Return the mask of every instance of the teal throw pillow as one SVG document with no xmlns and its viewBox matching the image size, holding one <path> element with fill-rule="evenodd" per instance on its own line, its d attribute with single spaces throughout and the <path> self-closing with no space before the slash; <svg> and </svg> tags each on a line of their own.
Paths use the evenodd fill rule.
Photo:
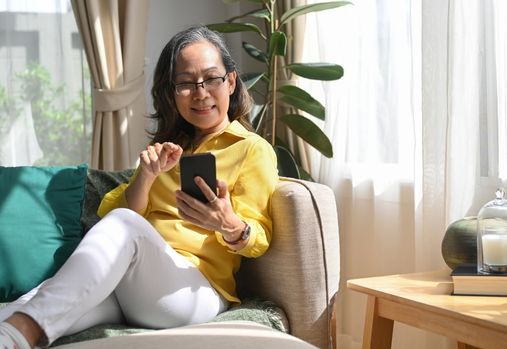
<svg viewBox="0 0 507 349">
<path fill-rule="evenodd" d="M 87 175 L 87 165 L 67 167 L 0 167 L 0 302 L 12 301 L 54 274 L 72 253 L 82 238 L 81 213 Z"/>
</svg>

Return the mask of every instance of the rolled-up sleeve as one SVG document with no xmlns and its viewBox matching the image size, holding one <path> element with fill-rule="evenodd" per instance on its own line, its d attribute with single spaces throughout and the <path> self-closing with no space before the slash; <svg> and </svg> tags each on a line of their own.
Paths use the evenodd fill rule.
<svg viewBox="0 0 507 349">
<path fill-rule="evenodd" d="M 265 253 L 268 248 L 271 241 L 272 233 L 272 221 L 269 210 L 271 197 L 274 191 L 279 178 L 278 176 L 276 156 L 271 145 L 261 138 L 250 147 L 241 168 L 238 178 L 231 192 L 231 202 L 235 213 L 251 227 L 250 236 L 248 242 L 242 249 L 230 252 L 239 254 L 248 257 L 258 257 Z M 222 245 L 227 246 L 221 234 L 217 232 L 216 235 L 218 240 Z"/>
<path fill-rule="evenodd" d="M 114 209 L 119 208 L 128 208 L 128 203 L 126 198 L 125 191 L 132 181 L 136 178 L 139 171 L 139 167 L 134 173 L 130 179 L 128 184 L 126 183 L 121 184 L 114 189 L 107 193 L 103 198 L 101 202 L 97 211 L 97 215 L 100 217 L 104 217 L 108 213 Z M 141 210 L 136 212 L 140 214 L 144 216 L 144 215 L 147 210 L 149 205 Z"/>
</svg>

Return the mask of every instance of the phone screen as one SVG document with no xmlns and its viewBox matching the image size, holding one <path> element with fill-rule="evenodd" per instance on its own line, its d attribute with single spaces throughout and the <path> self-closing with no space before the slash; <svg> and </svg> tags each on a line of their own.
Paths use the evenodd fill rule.
<svg viewBox="0 0 507 349">
<path fill-rule="evenodd" d="M 186 193 L 203 202 L 208 202 L 208 199 L 206 198 L 201 190 L 194 181 L 195 176 L 200 176 L 216 194 L 216 169 L 215 156 L 211 153 L 207 153 L 201 153 L 182 156 L 180 160 L 180 173 L 181 189 Z"/>
</svg>

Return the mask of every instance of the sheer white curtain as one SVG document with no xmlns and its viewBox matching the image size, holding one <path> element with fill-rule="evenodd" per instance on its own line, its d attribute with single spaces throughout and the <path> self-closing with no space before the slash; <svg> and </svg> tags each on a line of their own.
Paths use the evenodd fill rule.
<svg viewBox="0 0 507 349">
<path fill-rule="evenodd" d="M 0 4 L 0 165 L 5 166 L 38 165 L 72 165 L 89 161 L 91 134 L 91 106 L 89 74 L 81 42 L 69 0 L 2 0 Z"/>
<path fill-rule="evenodd" d="M 346 290 L 345 281 L 352 278 L 446 268 L 441 253 L 441 242 L 448 224 L 467 215 L 475 215 L 483 204 L 492 199 L 495 187 L 501 185 L 507 175 L 506 66 L 507 28 L 502 20 L 507 14 L 507 4 L 501 0 L 355 0 L 353 5 L 308 16 L 303 60 L 333 62 L 343 65 L 346 75 L 339 81 L 327 83 L 300 80 L 299 84 L 321 99 L 327 110 L 326 121 L 321 124 L 335 146 L 333 159 L 322 158 L 317 152 L 312 152 L 312 174 L 315 179 L 332 187 L 336 194 L 340 224 L 342 284 L 338 309 L 338 348 L 361 348 L 366 296 Z M 454 348 L 456 344 L 443 337 L 395 324 L 393 348 Z"/>
</svg>

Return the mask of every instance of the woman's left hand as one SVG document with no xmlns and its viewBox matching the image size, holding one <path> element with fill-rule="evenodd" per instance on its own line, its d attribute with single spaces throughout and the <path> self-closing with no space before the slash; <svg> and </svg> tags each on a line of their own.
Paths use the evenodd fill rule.
<svg viewBox="0 0 507 349">
<path fill-rule="evenodd" d="M 197 176 L 195 179 L 196 184 L 202 191 L 208 200 L 208 202 L 204 203 L 180 190 L 176 191 L 176 201 L 180 216 L 184 219 L 207 230 L 218 231 L 223 235 L 226 240 L 234 240 L 245 227 L 245 224 L 233 211 L 226 183 L 222 181 L 217 181 L 218 195 L 208 186 L 202 178 Z"/>
</svg>

